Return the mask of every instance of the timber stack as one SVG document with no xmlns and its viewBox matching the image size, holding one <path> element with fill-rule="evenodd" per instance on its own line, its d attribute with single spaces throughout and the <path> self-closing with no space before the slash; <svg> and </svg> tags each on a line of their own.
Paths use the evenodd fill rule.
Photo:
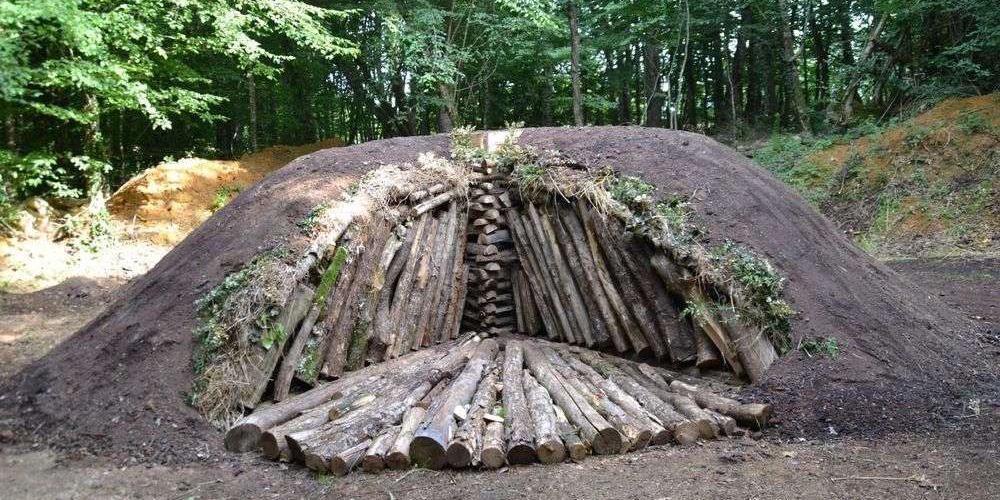
<svg viewBox="0 0 1000 500">
<path fill-rule="evenodd" d="M 477 467 L 494 468 L 507 464 L 552 463 L 581 459 L 590 454 L 620 454 L 656 445 L 686 445 L 700 440 L 736 435 L 765 426 L 770 416 L 769 405 L 736 401 L 727 393 L 735 389 L 715 380 L 693 376 L 580 347 L 517 334 L 504 334 L 493 337 L 467 335 L 395 358 L 369 369 L 357 371 L 331 382 L 320 383 L 308 391 L 263 408 L 241 419 L 225 436 L 229 449 L 260 450 L 267 458 L 297 463 L 317 471 L 343 475 L 355 470 L 374 472 L 418 466 L 432 469 Z"/>
</svg>

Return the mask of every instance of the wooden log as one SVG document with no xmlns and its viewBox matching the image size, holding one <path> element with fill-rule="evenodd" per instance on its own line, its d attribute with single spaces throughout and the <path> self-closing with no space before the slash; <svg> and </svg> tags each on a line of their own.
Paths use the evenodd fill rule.
<svg viewBox="0 0 1000 500">
<path fill-rule="evenodd" d="M 414 432 L 423 420 L 426 413 L 425 409 L 415 405 L 407 410 L 400 425 L 400 429 L 389 450 L 385 455 L 385 463 L 390 469 L 399 470 L 409 468 L 410 464 L 410 455 L 409 451 Z"/>
<path fill-rule="evenodd" d="M 285 437 L 288 434 L 304 430 L 317 428 L 329 421 L 328 409 L 338 399 L 334 399 L 300 415 L 286 422 L 266 430 L 262 434 L 259 441 L 262 453 L 266 458 L 273 460 L 294 460 L 290 453 Z"/>
<path fill-rule="evenodd" d="M 333 337 L 327 348 L 327 352 L 320 370 L 325 376 L 338 377 L 343 374 L 349 358 L 353 353 L 355 366 L 359 365 L 363 360 L 370 336 L 370 324 L 362 321 L 359 305 L 367 301 L 361 299 L 369 290 L 382 256 L 381 251 L 390 237 L 392 227 L 386 220 L 380 220 L 372 225 L 362 237 L 359 249 L 361 253 L 357 259 L 356 274 L 349 291 L 338 299 L 346 302 L 347 306 L 332 330 Z"/>
<path fill-rule="evenodd" d="M 584 441 L 580 436 L 578 429 L 569 423 L 564 411 L 558 405 L 554 405 L 553 409 L 556 416 L 556 422 L 560 437 L 564 443 L 568 457 L 574 461 L 581 461 L 586 455 L 590 454 L 590 448 L 589 443 Z"/>
<path fill-rule="evenodd" d="M 241 401 L 246 408 L 253 408 L 260 402 L 273 375 L 279 360 L 283 354 L 285 344 L 291 332 L 295 332 L 300 323 L 308 313 L 315 290 L 310 286 L 299 283 L 295 287 L 290 297 L 268 332 L 265 332 L 261 335 L 269 335 L 274 338 L 271 346 L 267 348 L 265 356 L 253 382 L 253 391 L 249 393 L 249 397 Z M 277 334 L 271 333 L 276 329 L 280 329 Z"/>
<path fill-rule="evenodd" d="M 459 286 L 464 287 L 464 259 L 466 240 L 466 226 L 467 214 L 456 201 L 452 207 L 455 211 L 455 221 L 454 232 L 450 237 L 454 248 L 442 270 L 444 274 L 439 303 L 435 311 L 435 317 L 431 327 L 432 334 L 437 342 L 445 341 L 451 337 L 451 324 L 450 320 L 457 311 L 452 310 L 462 307 L 453 303 L 459 299 Z"/>
<path fill-rule="evenodd" d="M 524 346 L 524 356 L 529 368 L 540 384 L 546 388 L 553 399 L 565 413 L 569 421 L 579 428 L 581 438 L 598 454 L 609 454 L 622 452 L 623 444 L 623 437 L 571 384 L 567 382 L 551 363 L 539 344 L 527 343 Z"/>
<path fill-rule="evenodd" d="M 625 229 L 621 222 L 597 217 L 596 221 L 608 240 L 617 247 L 625 265 L 640 284 L 640 292 L 646 296 L 651 305 L 658 326 L 666 341 L 672 360 L 678 364 L 685 364 L 696 360 L 695 331 L 688 321 L 680 316 L 680 312 L 676 304 L 683 303 L 683 296 L 673 297 L 661 283 L 648 261 L 652 248 L 649 242 L 638 236 L 627 237 Z"/>
<path fill-rule="evenodd" d="M 778 355 L 772 343 L 765 333 L 757 329 L 745 326 L 739 318 L 734 310 L 727 307 L 719 310 L 719 318 L 722 325 L 726 329 L 736 348 L 740 361 L 751 381 L 757 382 L 763 379 L 769 367 L 778 359 Z"/>
<path fill-rule="evenodd" d="M 483 466 L 489 468 L 495 469 L 504 465 L 506 458 L 506 450 L 504 438 L 504 423 L 495 421 L 490 421 L 487 425 L 484 433 L 482 449 L 480 459 Z"/>
<path fill-rule="evenodd" d="M 331 472 L 337 476 L 345 476 L 358 465 L 366 454 L 367 449 L 370 447 L 373 441 L 369 439 L 355 446 L 336 455 L 331 459 L 329 467 Z"/>
<path fill-rule="evenodd" d="M 526 332 L 525 306 L 522 302 L 522 293 L 521 270 L 515 270 L 512 276 L 512 282 L 514 305 L 517 330 L 519 332 Z"/>
<path fill-rule="evenodd" d="M 573 326 L 569 319 L 564 306 L 559 297 L 558 288 L 552 274 L 552 265 L 543 251 L 540 238 L 535 230 L 535 225 L 529 218 L 521 216 L 515 208 L 509 211 L 511 225 L 514 229 L 516 237 L 522 240 L 522 246 L 528 257 L 531 273 L 528 281 L 538 281 L 540 286 L 535 297 L 543 298 L 548 306 L 554 325 L 545 325 L 550 334 L 550 338 L 561 338 L 566 342 L 572 343 L 576 341 L 573 331 Z"/>
<path fill-rule="evenodd" d="M 523 377 L 523 349 L 520 342 L 511 340 L 506 343 L 502 379 L 502 390 L 503 402 L 505 410 L 505 429 L 507 441 L 507 462 L 511 464 L 525 464 L 534 462 L 537 458 L 533 444 L 534 438 L 534 430 L 524 390 Z"/>
<path fill-rule="evenodd" d="M 766 426 L 770 418 L 772 410 L 769 404 L 752 403 L 746 404 L 714 393 L 710 391 L 694 385 L 688 384 L 679 380 L 670 381 L 670 388 L 676 392 L 690 396 L 700 406 L 734 418 L 740 423 L 757 429 L 761 429 Z"/>
<path fill-rule="evenodd" d="M 555 231 L 555 239 L 562 248 L 562 254 L 568 264 L 566 267 L 570 274 L 570 278 L 578 292 L 578 296 L 583 301 L 584 321 L 588 321 L 594 346 L 599 347 L 606 347 L 610 342 L 610 336 L 605 323 L 599 311 L 600 307 L 584 271 L 582 263 L 583 259 L 579 254 L 573 242 L 573 238 L 562 219 L 572 212 L 572 210 L 560 210 L 558 215 L 553 217 L 551 225 Z"/>
<path fill-rule="evenodd" d="M 482 440 L 487 424 L 486 415 L 493 410 L 496 401 L 499 365 L 502 366 L 502 358 L 494 360 L 486 370 L 486 374 L 480 382 L 469 408 L 466 419 L 459 426 L 449 444 L 446 456 L 449 465 L 455 468 L 467 467 L 479 463 L 482 446 Z"/>
<path fill-rule="evenodd" d="M 694 400 L 687 396 L 669 391 L 669 386 L 651 376 L 650 372 L 639 371 L 638 366 L 630 365 L 618 365 L 631 371 L 631 375 L 642 385 L 662 400 L 674 407 L 677 412 L 697 424 L 700 436 L 707 439 L 712 439 L 718 436 L 720 430 L 717 420 L 697 405 Z"/>
<path fill-rule="evenodd" d="M 429 345 L 432 340 L 437 340 L 436 324 L 442 301 L 441 296 L 447 280 L 454 277 L 450 274 L 452 267 L 451 257 L 457 250 L 455 242 L 457 219 L 457 205 L 452 203 L 444 216 L 435 243 L 431 257 L 430 276 L 430 284 L 427 289 L 427 298 L 424 302 L 424 306 L 419 310 L 420 320 L 417 325 L 413 349 Z"/>
<path fill-rule="evenodd" d="M 435 403 L 428 412 L 424 421 L 415 432 L 410 448 L 410 461 L 421 467 L 437 470 L 442 468 L 447 462 L 446 454 L 448 446 L 457 428 L 455 412 L 470 402 L 477 388 L 487 366 L 495 357 L 499 347 L 495 341 L 487 339 L 481 342 L 461 373 L 451 384 L 445 393 L 440 396 L 440 403 Z"/>
<path fill-rule="evenodd" d="M 674 263 L 665 255 L 661 253 L 656 253 L 650 257 L 650 264 L 661 279 L 666 287 L 680 293 L 689 304 L 700 304 L 699 313 L 693 318 L 696 328 L 700 328 L 710 339 L 737 376 L 743 376 L 744 370 L 735 347 L 724 328 L 720 324 L 713 311 L 708 310 L 706 306 L 712 303 L 697 284 L 689 277 L 684 269 Z"/>
<path fill-rule="evenodd" d="M 623 453 L 630 450 L 636 450 L 644 448 L 649 444 L 652 438 L 652 429 L 644 428 L 640 422 L 615 403 L 597 386 L 590 380 L 572 368 L 569 363 L 553 348 L 544 349 L 556 369 L 561 371 L 564 378 L 578 390 L 590 403 L 596 410 L 618 429 L 624 438 L 623 447 L 619 452 Z"/>
<path fill-rule="evenodd" d="M 581 218 L 592 258 L 601 284 L 606 294 L 631 348 L 636 354 L 643 355 L 649 347 L 638 327 L 633 320 L 629 311 L 616 287 L 605 262 L 593 224 L 582 200 L 577 199 L 578 213 Z"/>
<path fill-rule="evenodd" d="M 374 440 L 368 449 L 362 461 L 362 470 L 369 473 L 375 473 L 380 472 L 386 468 L 385 457 L 399 432 L 399 427 L 395 426 L 383 432 Z"/>
<path fill-rule="evenodd" d="M 321 317 L 319 324 L 314 327 L 321 339 L 315 354 L 315 366 L 322 368 L 325 364 L 326 357 L 336 336 L 335 329 L 342 315 L 348 314 L 353 305 L 344 300 L 336 300 L 330 305 Z M 345 235 L 341 247 L 346 253 L 346 261 L 341 268 L 340 276 L 331 294 L 337 298 L 346 297 L 354 283 L 358 268 L 359 250 L 358 225 L 352 225 Z"/>
<path fill-rule="evenodd" d="M 540 271 L 540 263 L 528 239 L 527 230 L 516 210 L 511 209 L 511 227 L 514 231 L 514 241 L 525 276 L 525 282 L 528 284 L 534 298 L 534 303 L 539 313 L 539 320 L 544 326 L 550 339 L 567 338 L 562 333 L 562 324 L 557 318 L 556 312 L 548 294 L 548 286 L 547 279 Z"/>
<path fill-rule="evenodd" d="M 561 349 L 560 353 L 570 366 L 584 377 L 596 388 L 602 392 L 631 418 L 633 424 L 642 429 L 646 429 L 651 433 L 650 444 L 657 445 L 669 443 L 672 439 L 672 432 L 661 425 L 656 417 L 650 413 L 633 397 L 612 380 L 607 379 L 591 366 L 581 360 L 566 349 Z"/>
<path fill-rule="evenodd" d="M 439 194 L 414 206 L 411 216 L 414 217 L 420 216 L 450 201 L 458 194 L 458 190 L 451 190 Z"/>
<path fill-rule="evenodd" d="M 567 343 L 582 343 L 584 340 L 582 336 L 578 337 L 577 332 L 583 332 L 575 309 L 561 279 L 559 264 L 552 251 L 542 223 L 541 218 L 533 204 L 526 204 L 527 219 L 525 225 L 532 241 L 535 245 L 539 255 L 539 261 L 543 266 L 539 271 L 546 274 L 551 285 L 549 298 L 556 305 L 555 310 L 560 317 Z"/>
<path fill-rule="evenodd" d="M 561 248 L 551 218 L 548 214 L 539 214 L 539 221 L 542 231 L 543 241 L 556 265 L 555 269 L 559 284 L 563 293 L 562 297 L 567 301 L 568 308 L 578 329 L 579 333 L 582 337 L 581 341 L 589 347 L 595 345 L 595 337 L 591 330 L 590 323 L 586 307 L 570 271 L 567 259 Z M 532 205 L 529 205 L 529 214 L 532 210 Z"/>
<path fill-rule="evenodd" d="M 432 262 L 435 257 L 435 246 L 440 239 L 445 229 L 440 217 L 431 218 L 429 229 L 421 247 L 421 257 L 409 298 L 403 311 L 400 324 L 403 329 L 402 340 L 399 344 L 397 355 L 402 355 L 412 349 L 418 348 L 420 339 L 419 324 L 422 316 L 430 300 L 430 287 L 432 272 Z"/>
<path fill-rule="evenodd" d="M 612 307 L 606 294 L 591 253 L 583 226 L 575 211 L 565 209 L 562 213 L 562 218 L 579 263 L 587 285 L 588 294 L 596 304 L 596 308 L 589 308 L 591 315 L 596 311 L 600 313 L 598 318 L 602 320 L 603 330 L 620 353 L 629 350 L 624 334 L 621 330 Z"/>
<path fill-rule="evenodd" d="M 413 231 L 414 239 L 407 261 L 401 273 L 393 295 L 389 316 L 384 325 L 384 329 L 392 331 L 387 335 L 391 340 L 386 356 L 390 358 L 398 357 L 401 351 L 401 347 L 407 339 L 408 333 L 404 327 L 404 319 L 417 276 L 417 268 L 426 256 L 425 246 L 427 239 L 426 235 L 431 225 L 432 218 L 425 212 L 416 223 Z"/>
<path fill-rule="evenodd" d="M 451 319 L 447 330 L 450 334 L 450 338 L 456 338 L 459 334 L 461 327 L 461 312 L 462 306 L 465 302 L 467 291 L 467 279 L 469 272 L 469 266 L 464 264 L 462 276 L 456 288 L 454 305 L 452 307 Z"/>
<path fill-rule="evenodd" d="M 406 376 L 412 374 L 414 368 L 441 356 L 441 352 L 435 349 L 418 352 L 406 358 L 384 363 L 362 373 L 353 374 L 334 382 L 321 384 L 308 391 L 272 405 L 260 408 L 239 420 L 227 431 L 225 439 L 225 448 L 230 451 L 246 452 L 256 448 L 264 431 L 288 421 L 298 416 L 303 412 L 340 397 L 346 389 L 369 377 L 391 372 Z"/>
<path fill-rule="evenodd" d="M 393 386 L 382 399 L 387 402 L 379 405 L 370 405 L 341 419 L 325 424 L 319 428 L 287 435 L 286 438 L 292 455 L 301 454 L 307 466 L 314 469 L 328 463 L 334 456 L 366 439 L 374 437 L 387 427 L 397 424 L 407 410 L 419 401 L 439 382 L 453 376 L 463 367 L 471 348 L 470 344 L 463 344 L 450 352 L 431 366 L 424 368 L 418 376 L 411 377 L 404 383 Z"/>
<path fill-rule="evenodd" d="M 370 283 L 362 301 L 359 305 L 357 317 L 357 324 L 363 327 L 363 331 L 368 331 L 366 346 L 359 346 L 351 351 L 348 357 L 347 370 L 353 370 L 359 369 L 363 363 L 372 364 L 382 360 L 385 353 L 386 347 L 379 331 L 376 315 L 383 296 L 391 293 L 383 293 L 388 279 L 405 243 L 405 236 L 409 229 L 404 225 L 398 225 L 391 232 L 382 250 L 379 261 L 372 275 Z"/>
<path fill-rule="evenodd" d="M 659 330 L 656 314 L 650 309 L 652 305 L 648 302 L 648 298 L 642 291 L 642 286 L 629 270 L 624 261 L 623 251 L 615 244 L 606 227 L 602 225 L 603 219 L 601 215 L 591 213 L 587 215 L 594 225 L 597 236 L 597 240 L 601 247 L 607 264 L 613 276 L 617 278 L 616 284 L 620 294 L 622 295 L 636 325 L 657 358 L 663 358 L 668 355 L 667 346 L 663 335 Z"/>
<path fill-rule="evenodd" d="M 528 370 L 524 370 L 523 375 L 524 387 L 528 402 L 535 433 L 535 450 L 540 462 L 545 464 L 562 462 L 566 456 L 566 448 L 560 437 L 553 403 L 547 391 L 533 378 Z"/>
<path fill-rule="evenodd" d="M 656 417 L 663 426 L 671 432 L 673 440 L 679 444 L 684 445 L 696 442 L 701 433 L 698 423 L 690 420 L 676 411 L 672 405 L 662 400 L 651 391 L 640 384 L 632 377 L 600 356 L 593 353 L 580 353 L 580 359 L 608 378 L 633 397 L 650 413 Z"/>
<path fill-rule="evenodd" d="M 696 367 L 704 370 L 721 368 L 722 364 L 721 354 L 706 334 L 702 328 L 693 328 L 696 347 Z"/>
<path fill-rule="evenodd" d="M 391 260 L 391 263 L 384 275 L 376 305 L 373 319 L 374 329 L 373 342 L 369 349 L 369 355 L 375 363 L 386 358 L 395 342 L 399 327 L 392 323 L 392 306 L 396 289 L 400 288 L 398 281 L 410 260 L 410 254 L 413 252 L 420 223 L 419 220 L 413 228 L 409 228 L 406 232 L 405 239 Z"/>
</svg>

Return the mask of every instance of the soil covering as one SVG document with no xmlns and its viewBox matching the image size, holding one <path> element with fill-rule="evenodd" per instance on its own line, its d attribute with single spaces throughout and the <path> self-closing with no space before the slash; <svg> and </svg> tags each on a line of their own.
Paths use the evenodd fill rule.
<svg viewBox="0 0 1000 500">
<path fill-rule="evenodd" d="M 797 313 L 790 322 L 791 347 L 809 345 L 817 339 L 833 339 L 839 353 L 834 357 L 815 356 L 796 349 L 781 358 L 743 394 L 771 404 L 781 431 L 797 435 L 821 435 L 831 431 L 871 434 L 934 427 L 941 418 L 962 413 L 969 398 L 991 399 L 997 395 L 996 360 L 984 356 L 986 340 L 964 316 L 913 286 L 865 254 L 791 190 L 735 152 L 703 136 L 681 132 L 623 127 L 527 129 L 518 142 L 541 151 L 555 150 L 570 164 L 594 171 L 608 167 L 625 176 L 634 176 L 657 187 L 652 197 L 681 193 L 688 197 L 694 218 L 707 244 L 714 246 L 734 242 L 761 254 L 787 279 L 783 296 Z M 263 252 L 280 246 L 289 264 L 305 253 L 312 240 L 302 226 L 316 207 L 335 199 L 373 169 L 388 164 L 415 163 L 421 153 L 449 156 L 449 137 L 435 136 L 387 140 L 307 154 L 245 191 L 187 237 L 150 272 L 128 285 L 108 310 L 46 356 L 16 375 L 3 392 L 14 394 L 0 403 L 16 409 L 24 422 L 63 446 L 78 445 L 167 462 L 192 459 L 203 446 L 221 446 L 220 434 L 187 403 L 192 384 L 193 331 L 199 326 L 196 301 Z"/>
</svg>

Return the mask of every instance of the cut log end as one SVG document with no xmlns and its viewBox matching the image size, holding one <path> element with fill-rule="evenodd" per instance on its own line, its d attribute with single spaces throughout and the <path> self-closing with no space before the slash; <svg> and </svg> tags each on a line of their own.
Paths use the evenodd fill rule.
<svg viewBox="0 0 1000 500">
<path fill-rule="evenodd" d="M 435 470 L 440 470 L 447 464 L 446 454 L 446 450 L 440 445 L 439 440 L 429 436 L 415 436 L 410 445 L 410 459 L 411 463 L 419 467 Z"/>
<path fill-rule="evenodd" d="M 536 462 L 538 457 L 537 456 L 535 448 L 526 444 L 516 444 L 507 451 L 507 462 L 512 465 L 517 465 L 530 464 Z"/>
<path fill-rule="evenodd" d="M 537 453 L 538 459 L 541 463 L 548 464 L 559 463 L 565 460 L 566 456 L 566 448 L 561 440 L 555 439 L 537 444 Z"/>
<path fill-rule="evenodd" d="M 624 446 L 624 442 L 622 436 L 617 430 L 610 428 L 606 428 L 600 430 L 594 438 L 592 444 L 594 453 L 600 455 L 604 455 L 621 453 Z"/>
<path fill-rule="evenodd" d="M 452 443 L 446 452 L 446 458 L 449 465 L 454 468 L 464 468 L 472 465 L 473 457 L 473 450 L 463 443 Z"/>
<path fill-rule="evenodd" d="M 228 451 L 237 452 L 247 452 L 255 450 L 258 447 L 262 432 L 262 430 L 258 425 L 251 423 L 242 423 L 234 426 L 227 433 L 224 441 L 225 447 Z"/>
</svg>

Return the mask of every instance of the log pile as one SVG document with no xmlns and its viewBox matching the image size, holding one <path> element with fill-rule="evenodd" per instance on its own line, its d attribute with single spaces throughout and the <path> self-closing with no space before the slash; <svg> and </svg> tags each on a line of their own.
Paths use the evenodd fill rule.
<svg viewBox="0 0 1000 500">
<path fill-rule="evenodd" d="M 618 454 L 653 445 L 685 444 L 743 432 L 743 427 L 765 427 L 771 411 L 767 405 L 742 403 L 726 396 L 726 385 L 576 346 L 515 334 L 487 338 L 467 335 L 354 372 L 252 413 L 232 427 L 226 437 L 227 448 L 246 450 L 259 448 L 267 458 L 302 464 L 310 469 L 342 475 L 357 469 L 372 473 L 415 465 L 432 469 L 477 467 L 494 468 L 507 464 L 553 463 L 584 458 L 588 454 Z"/>
<path fill-rule="evenodd" d="M 505 215 L 512 203 L 511 194 L 506 188 L 490 182 L 484 182 L 472 189 L 469 208 L 468 237 L 466 256 L 469 262 L 468 290 L 463 325 L 464 331 L 477 331 L 492 335 L 514 332 L 515 326 L 514 284 L 512 280 L 511 265 L 517 258 Z"/>
</svg>

